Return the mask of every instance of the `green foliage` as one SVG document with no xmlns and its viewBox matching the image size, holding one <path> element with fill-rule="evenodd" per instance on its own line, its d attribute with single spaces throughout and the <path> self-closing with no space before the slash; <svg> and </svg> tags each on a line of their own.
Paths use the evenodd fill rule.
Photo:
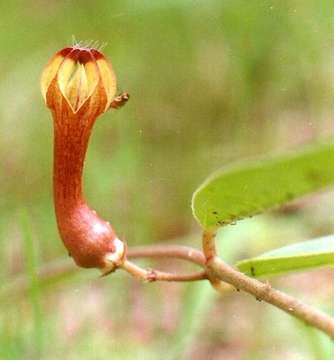
<svg viewBox="0 0 334 360">
<path fill-rule="evenodd" d="M 26 272 L 28 276 L 29 286 L 28 296 L 32 308 L 33 318 L 33 332 L 34 354 L 37 358 L 41 357 L 44 344 L 44 338 L 43 319 L 41 303 L 41 294 L 37 278 L 37 268 L 38 264 L 35 244 L 34 243 L 34 238 L 28 213 L 26 209 L 22 209 L 20 216 L 22 230 L 25 259 Z"/>
<path fill-rule="evenodd" d="M 313 268 L 326 265 L 334 265 L 334 236 L 328 236 L 320 238 L 297 243 L 267 252 L 259 256 L 241 261 L 237 263 L 239 270 L 251 276 L 257 277 L 268 276 Z"/>
<path fill-rule="evenodd" d="M 334 144 L 324 144 L 304 151 L 243 164 L 220 170 L 204 182 L 194 194 L 192 201 L 193 214 L 204 229 L 214 229 L 223 225 L 232 223 L 243 218 L 252 216 L 286 203 L 303 195 L 317 191 L 332 184 L 334 180 Z"/>
</svg>

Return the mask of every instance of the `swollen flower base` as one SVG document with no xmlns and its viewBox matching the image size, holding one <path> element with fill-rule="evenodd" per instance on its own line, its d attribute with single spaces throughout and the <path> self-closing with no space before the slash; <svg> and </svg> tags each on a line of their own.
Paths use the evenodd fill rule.
<svg viewBox="0 0 334 360">
<path fill-rule="evenodd" d="M 92 128 L 98 116 L 112 107 L 116 109 L 128 100 L 128 93 L 116 97 L 116 78 L 111 65 L 106 59 L 103 54 L 95 49 L 78 47 L 74 46 L 63 49 L 55 54 L 43 71 L 41 81 L 41 91 L 47 105 L 51 110 L 54 122 L 54 166 L 53 181 L 55 210 L 59 232 L 65 246 L 77 265 L 88 268 L 94 267 L 101 269 L 104 274 L 113 270 L 123 262 L 126 248 L 123 242 L 119 240 L 110 224 L 99 216 L 86 204 L 82 190 L 82 178 L 85 156 Z"/>
</svg>

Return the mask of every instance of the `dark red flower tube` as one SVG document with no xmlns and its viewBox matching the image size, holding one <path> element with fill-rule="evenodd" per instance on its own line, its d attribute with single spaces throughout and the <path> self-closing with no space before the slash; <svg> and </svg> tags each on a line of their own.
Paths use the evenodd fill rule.
<svg viewBox="0 0 334 360">
<path fill-rule="evenodd" d="M 92 129 L 97 117 L 111 107 L 117 107 L 128 98 L 127 94 L 115 98 L 116 92 L 116 78 L 111 65 L 106 59 L 101 52 L 90 48 L 83 48 L 74 46 L 63 49 L 55 54 L 43 71 L 41 81 L 41 90 L 46 103 L 52 112 L 54 123 L 54 166 L 53 181 L 55 210 L 59 232 L 65 246 L 77 265 L 88 268 L 98 268 L 107 273 L 113 270 L 123 262 L 126 248 L 123 242 L 119 240 L 110 224 L 99 216 L 86 204 L 82 190 L 82 178 L 84 163 L 87 147 Z"/>
</svg>

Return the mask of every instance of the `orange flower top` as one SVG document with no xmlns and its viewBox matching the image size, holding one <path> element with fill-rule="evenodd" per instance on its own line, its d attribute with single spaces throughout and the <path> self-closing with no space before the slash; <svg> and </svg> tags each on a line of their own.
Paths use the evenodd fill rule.
<svg viewBox="0 0 334 360">
<path fill-rule="evenodd" d="M 44 69 L 41 79 L 41 88 L 42 94 L 46 103 L 50 108 L 54 107 L 52 97 L 49 90 L 56 87 L 55 91 L 60 91 L 61 95 L 65 98 L 73 113 L 77 113 L 84 103 L 89 99 L 100 89 L 104 92 L 105 103 L 100 112 L 104 112 L 108 110 L 116 93 L 116 76 L 109 61 L 105 58 L 103 54 L 96 49 L 73 46 L 64 48 L 55 54 Z"/>
</svg>

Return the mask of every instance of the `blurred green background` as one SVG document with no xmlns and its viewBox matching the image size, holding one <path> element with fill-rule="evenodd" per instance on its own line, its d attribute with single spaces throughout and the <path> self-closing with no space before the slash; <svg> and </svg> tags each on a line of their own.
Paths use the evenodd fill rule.
<svg viewBox="0 0 334 360">
<path fill-rule="evenodd" d="M 66 253 L 57 233 L 51 196 L 52 142 L 52 120 L 39 92 L 39 79 L 42 68 L 56 51 L 72 43 L 72 34 L 78 40 L 97 40 L 108 43 L 103 52 L 112 62 L 118 78 L 119 90 L 129 92 L 132 98 L 123 109 L 105 114 L 97 121 L 88 153 L 85 171 L 85 189 L 89 203 L 114 225 L 119 236 L 132 245 L 166 242 L 200 246 L 200 231 L 191 214 L 190 201 L 192 193 L 210 172 L 227 163 L 289 149 L 334 135 L 334 95 L 334 3 L 328 0 L 278 1 L 205 0 L 141 1 L 120 0 L 70 1 L 14 1 L 0 3 L 0 124 L 1 195 L 0 200 L 1 281 L 0 296 L 0 359 L 11 359 L 333 359 L 333 345 L 317 332 L 305 327 L 286 315 L 245 295 L 234 293 L 219 298 L 206 284 L 140 284 L 121 272 L 100 280 L 96 271 L 82 270 L 41 285 L 36 280 L 37 271 L 47 264 L 66 258 Z M 289 243 L 333 232 L 334 193 L 327 192 L 298 202 L 285 208 L 227 228 L 222 235 L 221 256 L 231 262 Z M 326 269 L 274 279 L 275 285 L 333 314 L 333 271 Z M 182 264 L 165 261 L 154 266 L 166 269 L 187 269 Z"/>
</svg>

